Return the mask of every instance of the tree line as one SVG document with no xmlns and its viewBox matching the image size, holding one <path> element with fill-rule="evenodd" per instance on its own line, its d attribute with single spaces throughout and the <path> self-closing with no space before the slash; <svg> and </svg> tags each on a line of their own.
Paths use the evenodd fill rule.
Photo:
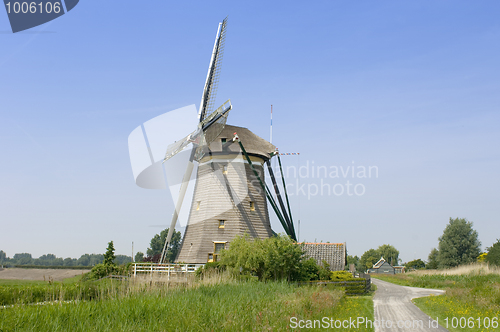
<svg viewBox="0 0 500 332">
<path fill-rule="evenodd" d="M 38 258 L 33 258 L 30 253 L 17 253 L 11 258 L 2 250 L 0 250 L 0 265 L 7 267 L 12 267 L 18 265 L 52 266 L 65 266 L 69 267 L 74 266 L 93 266 L 102 263 L 104 260 L 104 254 L 84 254 L 79 258 L 67 258 L 57 257 L 53 254 L 49 254 L 43 255 Z M 132 261 L 132 257 L 124 255 L 116 255 L 115 259 L 115 263 L 119 265 L 125 264 Z"/>
<path fill-rule="evenodd" d="M 428 257 L 427 262 L 420 259 L 416 259 L 403 264 L 407 270 L 422 269 L 443 269 L 476 262 L 483 262 L 494 265 L 500 266 L 500 239 L 490 247 L 486 248 L 486 252 L 481 253 L 481 242 L 479 241 L 477 231 L 473 229 L 473 223 L 463 218 L 450 218 L 442 234 L 438 239 L 439 243 L 438 248 L 433 248 Z M 386 244 L 374 249 L 370 249 L 364 253 L 361 257 L 348 255 L 347 260 L 347 265 L 354 264 L 357 271 L 365 271 L 372 267 L 382 256 L 389 263 L 394 266 L 400 263 L 399 256 L 399 251 L 391 245 Z"/>
<path fill-rule="evenodd" d="M 67 258 L 57 257 L 53 254 L 49 254 L 43 255 L 38 258 L 33 258 L 30 253 L 17 253 L 11 258 L 7 256 L 6 252 L 0 249 L 0 265 L 7 267 L 12 267 L 18 265 L 53 266 L 94 266 L 104 263 L 105 255 L 101 254 L 85 254 L 78 258 Z M 169 230 L 168 227 L 159 234 L 154 235 L 150 242 L 150 247 L 146 249 L 147 257 L 141 252 L 137 252 L 135 256 L 135 262 L 158 262 Z M 173 262 L 177 256 L 181 243 L 181 232 L 174 230 L 171 242 L 168 248 L 166 256 L 167 262 Z M 123 265 L 132 262 L 132 257 L 125 255 L 113 255 L 113 263 L 117 265 Z"/>
</svg>

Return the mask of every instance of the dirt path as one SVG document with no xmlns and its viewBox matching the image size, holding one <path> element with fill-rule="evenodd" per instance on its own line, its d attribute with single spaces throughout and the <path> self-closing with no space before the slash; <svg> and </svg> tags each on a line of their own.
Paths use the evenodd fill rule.
<svg viewBox="0 0 500 332">
<path fill-rule="evenodd" d="M 448 330 L 438 325 L 434 321 L 411 302 L 411 299 L 421 297 L 430 296 L 431 294 L 438 295 L 444 294 L 444 291 L 440 290 L 401 286 L 373 278 L 372 282 L 378 287 L 374 297 L 374 319 L 379 322 L 379 327 L 375 326 L 375 332 L 396 331 L 427 331 L 444 332 Z"/>
<path fill-rule="evenodd" d="M 21 280 L 47 280 L 47 281 L 51 278 L 55 281 L 61 281 L 64 279 L 69 278 L 89 272 L 91 270 L 82 270 L 60 269 L 35 269 L 13 268 L 5 268 L 2 270 L 0 270 L 0 279 Z"/>
</svg>

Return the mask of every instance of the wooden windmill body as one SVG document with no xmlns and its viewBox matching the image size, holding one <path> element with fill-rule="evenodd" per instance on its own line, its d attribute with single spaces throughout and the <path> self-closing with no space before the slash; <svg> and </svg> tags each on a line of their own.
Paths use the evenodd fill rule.
<svg viewBox="0 0 500 332">
<path fill-rule="evenodd" d="M 274 146 L 245 128 L 226 125 L 220 135 L 208 146 L 203 158 L 199 162 L 196 183 L 187 226 L 185 231 L 181 249 L 176 261 L 194 263 L 205 263 L 217 260 L 219 252 L 230 245 L 231 240 L 237 236 L 246 234 L 251 237 L 266 238 L 270 237 L 272 233 L 267 205 L 266 196 L 239 146 L 233 139 L 235 131 L 245 144 L 245 149 L 252 162 L 253 167 L 263 176 L 265 162 L 270 159 L 275 150 Z"/>
</svg>

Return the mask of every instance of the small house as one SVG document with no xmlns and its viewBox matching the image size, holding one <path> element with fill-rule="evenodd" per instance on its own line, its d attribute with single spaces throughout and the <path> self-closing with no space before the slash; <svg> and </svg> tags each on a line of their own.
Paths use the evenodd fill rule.
<svg viewBox="0 0 500 332">
<path fill-rule="evenodd" d="M 368 273 L 373 274 L 395 274 L 395 268 L 392 266 L 382 257 L 378 262 L 373 265 L 373 267 L 368 270 Z"/>
</svg>

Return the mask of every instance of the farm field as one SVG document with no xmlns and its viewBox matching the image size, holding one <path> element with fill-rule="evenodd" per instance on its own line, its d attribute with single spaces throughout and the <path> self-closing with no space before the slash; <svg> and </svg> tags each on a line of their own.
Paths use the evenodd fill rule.
<svg viewBox="0 0 500 332">
<path fill-rule="evenodd" d="M 71 269 L 38 269 L 16 268 L 6 268 L 0 271 L 0 285 L 3 280 L 31 280 L 48 281 L 49 279 L 55 281 L 61 281 L 65 279 L 83 275 L 91 270 Z"/>
<path fill-rule="evenodd" d="M 297 325 L 301 319 L 303 324 L 307 324 L 307 320 L 322 320 L 324 316 L 330 320 L 347 320 L 362 317 L 373 320 L 373 303 L 372 296 L 346 297 L 341 290 L 315 286 L 298 287 L 292 284 L 280 282 L 235 281 L 231 280 L 215 283 L 192 282 L 189 287 L 179 285 L 167 288 L 163 283 L 146 283 L 103 280 L 99 282 L 82 282 L 47 284 L 0 285 L 0 290 L 11 287 L 44 289 L 53 295 L 48 297 L 51 301 L 42 305 L 22 304 L 10 305 L 0 310 L 0 331 L 95 331 L 239 331 L 260 330 L 283 331 L 290 330 L 291 318 L 296 317 Z M 374 331 L 360 326 L 352 331 Z M 17 303 L 30 302 L 25 300 L 11 299 L 10 302 Z M 18 297 L 29 296 L 31 291 L 27 290 Z M 344 331 L 351 331 L 347 327 Z"/>
<path fill-rule="evenodd" d="M 405 286 L 409 286 L 441 289 L 446 290 L 446 294 L 415 299 L 413 301 L 421 310 L 433 318 L 438 319 L 440 324 L 451 331 L 500 331 L 500 325 L 500 272 L 495 269 L 490 269 L 483 265 L 472 265 L 474 266 L 462 267 L 440 271 L 419 271 L 398 275 L 375 276 L 377 278 Z"/>
</svg>

